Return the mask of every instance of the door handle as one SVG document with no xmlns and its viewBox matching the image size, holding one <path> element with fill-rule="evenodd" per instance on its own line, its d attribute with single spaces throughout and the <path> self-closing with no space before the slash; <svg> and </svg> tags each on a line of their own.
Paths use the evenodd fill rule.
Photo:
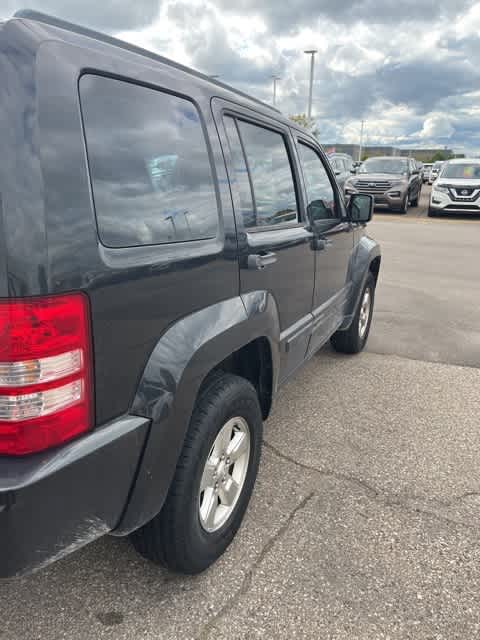
<svg viewBox="0 0 480 640">
<path fill-rule="evenodd" d="M 315 239 L 314 237 L 313 249 L 319 251 L 328 249 L 333 243 L 332 241 L 326 238 L 322 238 L 316 237 Z"/>
<path fill-rule="evenodd" d="M 248 256 L 247 264 L 247 268 L 254 270 L 260 270 L 265 268 L 265 267 L 274 263 L 277 261 L 277 255 L 273 252 L 263 252 L 259 254 L 252 254 Z"/>
</svg>

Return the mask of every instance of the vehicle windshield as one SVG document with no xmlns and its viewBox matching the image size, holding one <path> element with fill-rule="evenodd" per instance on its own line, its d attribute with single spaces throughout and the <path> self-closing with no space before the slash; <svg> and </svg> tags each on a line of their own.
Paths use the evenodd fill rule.
<svg viewBox="0 0 480 640">
<path fill-rule="evenodd" d="M 359 173 L 376 173 L 399 174 L 404 174 L 408 172 L 408 164 L 407 160 L 398 158 L 397 159 L 393 158 L 392 159 L 386 158 L 373 158 L 365 160 L 360 168 Z"/>
<path fill-rule="evenodd" d="M 444 168 L 441 175 L 442 178 L 469 179 L 480 179 L 480 164 L 464 163 L 459 164 L 447 164 Z"/>
<path fill-rule="evenodd" d="M 437 171 L 441 170 L 442 167 L 444 163 L 443 161 L 438 161 L 434 163 L 433 168 L 433 169 Z"/>
</svg>

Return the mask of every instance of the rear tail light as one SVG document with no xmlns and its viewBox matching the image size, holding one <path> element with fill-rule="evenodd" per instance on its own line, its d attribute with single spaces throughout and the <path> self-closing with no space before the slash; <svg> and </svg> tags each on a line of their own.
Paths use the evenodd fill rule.
<svg viewBox="0 0 480 640">
<path fill-rule="evenodd" d="M 91 338 L 89 329 L 90 321 L 88 299 L 82 293 L 41 298 L 0 300 L 0 455 L 22 455 L 40 451 L 63 443 L 91 428 L 93 403 Z"/>
</svg>

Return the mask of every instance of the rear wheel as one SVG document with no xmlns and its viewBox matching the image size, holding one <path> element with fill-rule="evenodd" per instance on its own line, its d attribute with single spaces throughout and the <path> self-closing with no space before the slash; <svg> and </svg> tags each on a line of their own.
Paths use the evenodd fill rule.
<svg viewBox="0 0 480 640">
<path fill-rule="evenodd" d="M 331 343 L 335 350 L 339 352 L 353 354 L 358 353 L 363 350 L 367 341 L 371 324 L 373 312 L 375 291 L 375 280 L 372 274 L 369 273 L 361 295 L 359 304 L 349 329 L 345 331 L 338 331 L 331 337 Z"/>
<path fill-rule="evenodd" d="M 134 546 L 145 557 L 178 572 L 189 574 L 199 573 L 212 564 L 227 548 L 241 524 L 255 483 L 260 457 L 263 426 L 261 412 L 256 391 L 252 385 L 244 379 L 230 374 L 225 374 L 215 378 L 198 399 L 170 491 L 161 513 L 131 536 Z"/>
</svg>

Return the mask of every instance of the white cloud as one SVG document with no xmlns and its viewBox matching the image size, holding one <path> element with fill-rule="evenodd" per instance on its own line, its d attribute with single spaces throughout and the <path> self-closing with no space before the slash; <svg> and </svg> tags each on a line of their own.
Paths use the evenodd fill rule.
<svg viewBox="0 0 480 640">
<path fill-rule="evenodd" d="M 451 138 L 455 132 L 455 128 L 452 124 L 450 116 L 446 114 L 438 113 L 431 115 L 425 119 L 422 129 L 420 133 L 420 137 L 429 140 L 433 140 L 441 138 Z"/>
</svg>

